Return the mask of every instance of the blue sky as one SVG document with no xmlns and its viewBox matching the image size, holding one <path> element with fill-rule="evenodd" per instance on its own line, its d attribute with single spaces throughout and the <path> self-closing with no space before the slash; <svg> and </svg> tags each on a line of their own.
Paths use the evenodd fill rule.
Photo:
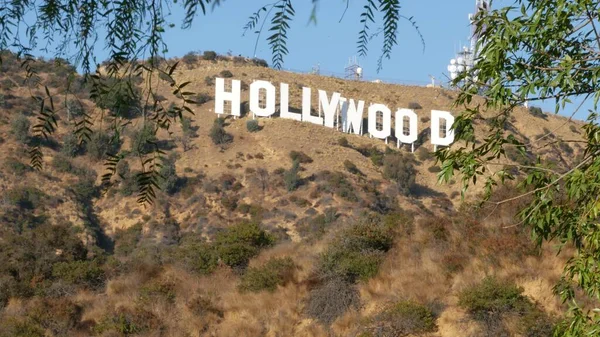
<svg viewBox="0 0 600 337">
<path fill-rule="evenodd" d="M 377 63 L 382 45 L 382 37 L 376 37 L 370 43 L 368 57 L 357 59 L 364 70 L 365 77 L 369 79 L 379 78 L 418 84 L 425 84 L 430 82 L 429 74 L 443 80 L 447 64 L 459 47 L 459 43 L 467 44 L 470 30 L 467 14 L 474 10 L 474 1 L 413 0 L 403 2 L 401 13 L 407 17 L 414 16 L 424 37 L 426 45 L 424 51 L 419 36 L 408 21 L 402 21 L 399 28 L 398 45 L 394 49 L 391 60 L 385 60 L 383 70 L 377 75 Z M 310 12 L 312 8 L 311 2 L 306 0 L 295 7 L 296 17 L 290 28 L 288 46 L 289 54 L 285 59 L 284 68 L 300 71 L 310 71 L 313 66 L 319 64 L 322 73 L 343 73 L 349 58 L 357 55 L 356 41 L 361 27 L 359 22 L 363 1 L 351 1 L 343 20 L 339 22 L 345 8 L 345 2 L 341 0 L 321 0 L 317 15 L 317 24 L 309 23 Z M 198 16 L 191 29 L 183 31 L 178 29 L 169 31 L 165 38 L 169 42 L 169 56 L 180 56 L 191 50 L 214 50 L 221 54 L 230 51 L 235 55 L 252 56 L 256 35 L 252 32 L 242 36 L 244 26 L 250 15 L 263 5 L 271 1 L 243 1 L 229 0 L 206 16 Z M 269 33 L 264 31 L 255 56 L 271 61 L 271 54 L 266 39 Z M 173 23 L 181 16 L 181 9 L 173 12 Z M 373 32 L 380 27 L 371 24 Z"/>
</svg>

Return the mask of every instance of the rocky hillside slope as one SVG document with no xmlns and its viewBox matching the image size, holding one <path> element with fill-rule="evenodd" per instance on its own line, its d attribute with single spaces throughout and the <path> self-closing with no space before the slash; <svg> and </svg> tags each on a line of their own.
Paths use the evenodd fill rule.
<svg viewBox="0 0 600 337">
<path fill-rule="evenodd" d="M 507 335 L 548 336 L 564 309 L 550 290 L 560 275 L 562 258 L 549 247 L 535 248 L 515 217 L 520 201 L 495 208 L 474 209 L 468 202 L 477 198 L 477 187 L 461 202 L 458 183 L 437 185 L 435 161 L 427 138 L 430 109 L 458 112 L 452 105 L 456 93 L 442 88 L 411 87 L 274 71 L 246 59 L 187 55 L 173 77 L 178 81 L 192 81 L 187 89 L 197 92 L 193 115 L 164 135 L 160 145 L 168 154 L 156 203 L 148 208 L 137 203 L 135 173 L 140 168 L 136 154 L 145 138 L 142 115 L 127 116 L 128 129 L 116 138 L 105 131 L 110 118 L 67 63 L 38 61 L 39 82 L 48 86 L 58 112 L 58 128 L 54 138 L 44 141 L 31 137 L 39 107 L 32 96 L 45 97 L 43 90 L 30 84 L 11 55 L 0 65 L 0 190 L 4 191 L 0 208 L 0 259 L 9 263 L 0 268 L 0 336 L 126 336 L 402 336 L 407 335 L 452 336 Z M 415 108 L 419 117 L 420 140 L 415 153 L 367 136 L 348 135 L 322 126 L 277 118 L 262 118 L 255 126 L 249 113 L 238 119 L 226 118 L 214 126 L 214 77 L 242 79 L 242 97 L 248 98 L 248 84 L 259 79 L 290 84 L 290 107 L 300 108 L 301 87 L 318 89 L 395 108 Z M 518 108 L 506 130 L 527 144 L 527 157 L 510 150 L 497 168 L 510 163 L 528 164 L 539 154 L 566 168 L 582 151 L 562 141 L 580 138 L 580 123 L 533 109 Z M 107 151 L 124 155 L 110 189 L 99 189 Z M 85 111 L 94 121 L 94 136 L 85 146 L 79 146 L 72 132 Z M 30 169 L 27 150 L 35 141 L 42 145 L 44 166 L 40 172 Z M 166 82 L 158 80 L 158 91 L 165 106 L 175 101 Z M 513 187 L 505 187 L 494 197 L 500 199 L 518 193 Z M 477 126 L 477 136 L 483 136 L 488 124 L 482 120 Z M 215 145 L 214 128 L 226 131 Z M 73 96 L 63 95 L 68 83 Z M 144 78 L 135 83 L 143 88 Z"/>
</svg>

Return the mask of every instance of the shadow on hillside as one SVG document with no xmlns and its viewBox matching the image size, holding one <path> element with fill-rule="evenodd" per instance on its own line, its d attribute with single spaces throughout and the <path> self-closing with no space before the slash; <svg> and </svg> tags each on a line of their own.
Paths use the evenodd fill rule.
<svg viewBox="0 0 600 337">
<path fill-rule="evenodd" d="M 411 196 L 416 197 L 414 198 L 433 197 L 446 197 L 446 194 L 436 191 L 426 186 L 418 184 L 414 184 L 416 185 L 411 189 Z"/>
</svg>

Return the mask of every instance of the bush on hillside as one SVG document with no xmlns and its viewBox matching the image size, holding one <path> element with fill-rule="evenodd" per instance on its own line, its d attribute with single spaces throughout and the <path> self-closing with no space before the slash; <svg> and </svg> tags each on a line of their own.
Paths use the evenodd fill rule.
<svg viewBox="0 0 600 337">
<path fill-rule="evenodd" d="M 384 178 L 395 182 L 399 192 L 405 195 L 409 195 L 414 190 L 415 184 L 415 179 L 417 172 L 412 163 L 412 162 L 399 153 L 395 153 L 386 155 L 383 160 L 383 174 Z"/>
<path fill-rule="evenodd" d="M 212 51 L 204 51 L 203 55 L 203 59 L 206 60 L 212 61 L 216 60 L 217 56 L 216 52 Z"/>
<path fill-rule="evenodd" d="M 250 132 L 257 132 L 261 130 L 258 120 L 248 120 L 246 123 L 247 130 Z"/>
<path fill-rule="evenodd" d="M 17 141 L 24 144 L 28 142 L 30 138 L 29 135 L 30 121 L 22 114 L 20 114 L 15 117 L 11 123 L 11 132 Z"/>
<path fill-rule="evenodd" d="M 30 166 L 25 164 L 13 157 L 10 157 L 5 160 L 4 167 L 5 167 L 13 174 L 18 176 L 22 176 L 27 172 L 31 170 Z"/>
<path fill-rule="evenodd" d="M 296 190 L 300 185 L 301 181 L 298 172 L 299 174 L 300 165 L 298 161 L 293 161 L 292 166 L 289 170 L 285 171 L 283 177 L 286 188 L 289 192 Z"/>
<path fill-rule="evenodd" d="M 273 237 L 257 225 L 259 224 L 248 222 L 244 222 L 233 226 L 217 234 L 214 242 L 214 246 L 219 257 L 226 265 L 233 267 L 245 267 L 251 258 L 257 255 L 261 249 L 271 246 L 274 242 Z"/>
<path fill-rule="evenodd" d="M 211 100 L 213 98 L 209 95 L 204 93 L 200 93 L 195 97 L 194 102 L 199 105 L 203 104 Z"/>
<path fill-rule="evenodd" d="M 197 53 L 193 52 L 189 52 L 182 57 L 182 61 L 187 65 L 189 66 L 193 65 L 198 62 L 199 57 L 198 57 Z"/>
<path fill-rule="evenodd" d="M 349 160 L 345 160 L 344 162 L 344 166 L 348 172 L 358 175 L 363 175 L 363 174 L 354 163 Z"/>
<path fill-rule="evenodd" d="M 210 131 L 209 135 L 211 139 L 215 145 L 221 145 L 229 143 L 233 140 L 233 136 L 227 133 L 224 128 L 224 118 L 216 118 Z"/>
<path fill-rule="evenodd" d="M 422 109 L 422 106 L 417 102 L 409 102 L 408 105 L 408 109 L 416 110 L 421 109 Z"/>
<path fill-rule="evenodd" d="M 395 304 L 375 317 L 375 325 L 368 330 L 375 330 L 386 336 L 399 336 L 418 335 L 437 331 L 436 319 L 435 315 L 430 308 L 421 304 L 411 301 L 402 301 Z"/>
<path fill-rule="evenodd" d="M 343 147 L 350 147 L 350 145 L 348 139 L 345 137 L 340 137 L 338 140 L 338 145 L 342 146 Z"/>
<path fill-rule="evenodd" d="M 255 58 L 252 59 L 253 64 L 260 67 L 264 67 L 268 68 L 269 66 L 267 61 L 263 59 Z"/>
<path fill-rule="evenodd" d="M 500 281 L 493 277 L 486 277 L 481 282 L 463 290 L 459 295 L 459 306 L 463 307 L 475 318 L 479 320 L 484 320 L 490 316 L 495 315 L 500 315 L 507 312 L 522 312 L 530 305 L 528 299 L 522 295 L 523 289 L 509 282 Z"/>
<path fill-rule="evenodd" d="M 233 76 L 234 75 L 230 72 L 232 71 L 227 70 L 223 70 L 218 74 L 223 78 L 232 78 Z"/>
<path fill-rule="evenodd" d="M 419 161 L 427 161 L 433 159 L 434 159 L 434 154 L 424 147 L 419 147 L 416 151 L 416 155 Z"/>
<path fill-rule="evenodd" d="M 162 178 L 161 183 L 161 187 L 167 194 L 172 195 L 179 191 L 184 187 L 187 182 L 187 177 L 179 177 L 176 172 L 175 164 L 177 157 L 177 153 L 172 153 L 162 161 L 162 166 L 159 172 Z"/>
<path fill-rule="evenodd" d="M 289 153 L 289 156 L 292 161 L 296 161 L 302 164 L 312 163 L 313 159 L 302 151 L 296 151 L 294 150 Z"/>
<path fill-rule="evenodd" d="M 349 282 L 364 281 L 376 275 L 385 253 L 392 247 L 393 241 L 393 237 L 391 229 L 385 223 L 382 218 L 377 217 L 361 218 L 354 224 L 339 234 L 320 257 L 319 268 L 320 273 L 329 277 L 340 277 Z"/>
<path fill-rule="evenodd" d="M 81 151 L 81 147 L 78 139 L 76 135 L 72 133 L 70 133 L 63 137 L 60 153 L 68 157 L 72 158 L 78 155 Z"/>
<path fill-rule="evenodd" d="M 288 258 L 271 258 L 262 267 L 249 267 L 241 278 L 241 282 L 239 286 L 240 291 L 245 292 L 253 292 L 268 291 L 272 292 L 276 290 L 278 286 L 283 286 L 293 280 L 295 270 L 297 267 L 291 258 L 287 257 Z"/>
<path fill-rule="evenodd" d="M 67 103 L 67 112 L 68 118 L 69 120 L 73 118 L 82 117 L 85 113 L 85 111 L 83 106 L 79 101 L 75 100 L 69 100 Z"/>
<path fill-rule="evenodd" d="M 307 315 L 327 325 L 333 323 L 337 318 L 341 316 L 349 309 L 354 308 L 358 308 L 360 304 L 360 297 L 356 287 L 342 278 L 331 278 L 325 280 L 319 286 L 315 288 L 309 293 L 305 310 Z"/>
<path fill-rule="evenodd" d="M 213 76 L 207 76 L 204 78 L 204 82 L 206 86 L 214 86 L 215 84 L 215 77 Z"/>
<path fill-rule="evenodd" d="M 529 113 L 535 117 L 541 118 L 543 119 L 547 119 L 547 116 L 545 115 L 540 107 L 536 107 L 532 106 L 528 108 Z"/>
<path fill-rule="evenodd" d="M 142 155 L 150 153 L 154 150 L 156 146 L 157 138 L 154 132 L 154 127 L 151 123 L 147 123 L 142 127 L 138 129 L 133 131 L 131 135 L 131 152 L 136 155 Z"/>
<path fill-rule="evenodd" d="M 104 159 L 107 153 L 113 154 L 113 155 L 117 153 L 120 147 L 119 143 L 116 139 L 101 131 L 92 134 L 91 138 L 86 144 L 86 152 L 92 159 L 96 161 L 100 161 Z"/>
</svg>

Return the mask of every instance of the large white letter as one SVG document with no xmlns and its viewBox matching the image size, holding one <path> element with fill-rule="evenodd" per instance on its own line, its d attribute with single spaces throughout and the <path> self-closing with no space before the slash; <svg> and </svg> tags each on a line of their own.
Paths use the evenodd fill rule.
<svg viewBox="0 0 600 337">
<path fill-rule="evenodd" d="M 364 107 L 364 101 L 360 100 L 358 102 L 358 107 L 352 98 L 348 101 L 344 99 L 345 100 L 341 103 L 342 107 L 341 109 L 342 119 L 342 132 L 349 133 L 351 127 L 355 134 L 360 135 L 362 134 L 363 115 Z"/>
<path fill-rule="evenodd" d="M 306 87 L 303 87 L 302 100 L 302 120 L 305 121 L 320 125 L 323 125 L 323 119 L 322 117 L 314 116 L 311 115 L 311 89 Z"/>
<path fill-rule="evenodd" d="M 340 101 L 341 93 L 334 92 L 332 96 L 331 101 L 327 98 L 327 94 L 324 90 L 319 90 L 319 103 L 323 109 L 325 122 L 325 126 L 332 128 L 334 127 L 334 118 Z"/>
<path fill-rule="evenodd" d="M 232 92 L 225 92 L 225 82 L 223 78 L 216 78 L 215 95 L 215 112 L 218 114 L 224 114 L 224 101 L 230 101 L 232 107 L 231 114 L 235 116 L 240 116 L 241 94 L 241 80 L 232 80 Z"/>
<path fill-rule="evenodd" d="M 400 109 L 396 112 L 395 123 L 395 129 L 396 137 L 399 141 L 403 143 L 410 144 L 414 143 L 418 138 L 417 119 L 417 115 L 413 110 L 407 109 Z M 405 117 L 409 117 L 409 135 L 404 134 L 404 123 Z"/>
<path fill-rule="evenodd" d="M 454 117 L 448 112 L 444 111 L 432 110 L 431 113 L 431 143 L 434 145 L 449 146 L 454 140 L 454 135 L 453 130 L 450 129 L 454 121 Z M 440 119 L 445 119 L 445 129 L 446 137 L 440 137 Z"/>
<path fill-rule="evenodd" d="M 268 117 L 274 114 L 276 105 L 275 100 L 276 93 L 275 88 L 270 82 L 266 81 L 259 80 L 254 82 L 250 86 L 250 109 L 256 116 L 263 117 Z M 259 103 L 260 97 L 260 89 L 264 89 L 266 92 L 266 104 L 265 108 L 261 108 Z"/>
<path fill-rule="evenodd" d="M 373 137 L 381 139 L 385 139 L 391 135 L 391 113 L 390 109 L 386 106 L 382 104 L 374 104 L 369 107 L 368 112 L 368 131 Z M 382 130 L 377 130 L 377 115 L 378 111 L 382 113 Z"/>
<path fill-rule="evenodd" d="M 302 117 L 300 113 L 293 113 L 289 112 L 289 85 L 285 83 L 280 83 L 280 117 L 290 119 L 301 121 Z"/>
</svg>

